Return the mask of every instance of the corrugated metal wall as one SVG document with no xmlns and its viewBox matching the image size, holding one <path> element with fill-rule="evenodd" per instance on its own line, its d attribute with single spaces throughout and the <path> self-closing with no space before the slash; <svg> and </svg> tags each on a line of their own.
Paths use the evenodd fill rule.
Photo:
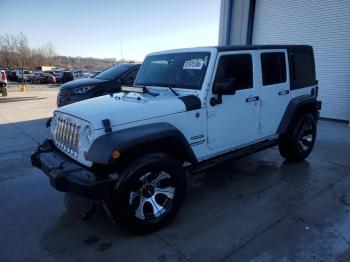
<svg viewBox="0 0 350 262">
<path fill-rule="evenodd" d="M 320 89 L 319 96 L 323 102 L 323 106 L 321 116 L 329 118 L 344 120 L 350 120 L 350 0 L 257 0 L 256 4 L 253 33 L 253 44 L 309 44 L 314 47 L 316 66 L 316 71 Z"/>
</svg>

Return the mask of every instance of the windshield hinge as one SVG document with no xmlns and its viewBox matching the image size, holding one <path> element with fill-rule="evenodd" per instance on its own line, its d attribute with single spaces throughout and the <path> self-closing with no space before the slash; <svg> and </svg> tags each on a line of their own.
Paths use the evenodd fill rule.
<svg viewBox="0 0 350 262">
<path fill-rule="evenodd" d="M 207 110 L 207 116 L 208 118 L 214 116 L 216 114 L 216 110 L 215 109 L 213 110 Z"/>
</svg>

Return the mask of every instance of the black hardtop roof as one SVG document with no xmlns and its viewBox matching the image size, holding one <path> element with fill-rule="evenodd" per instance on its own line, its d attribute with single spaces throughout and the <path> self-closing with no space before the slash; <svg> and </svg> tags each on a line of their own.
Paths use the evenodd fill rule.
<svg viewBox="0 0 350 262">
<path fill-rule="evenodd" d="M 308 45 L 228 45 L 224 46 L 217 46 L 218 51 L 231 51 L 248 50 L 252 50 L 271 49 L 286 49 L 291 51 L 292 50 L 298 50 L 313 51 L 312 46 Z"/>
</svg>

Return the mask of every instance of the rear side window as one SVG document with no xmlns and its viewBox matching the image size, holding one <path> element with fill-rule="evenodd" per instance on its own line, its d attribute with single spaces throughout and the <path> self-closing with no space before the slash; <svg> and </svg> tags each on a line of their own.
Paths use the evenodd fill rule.
<svg viewBox="0 0 350 262">
<path fill-rule="evenodd" d="M 261 56 L 261 60 L 262 76 L 263 84 L 264 86 L 287 82 L 286 81 L 286 69 L 285 54 L 282 52 L 275 52 L 271 53 L 262 53 Z"/>
<path fill-rule="evenodd" d="M 248 89 L 253 87 L 253 75 L 252 62 L 252 58 L 250 54 L 237 54 L 235 55 L 227 55 L 221 56 L 219 62 L 215 78 L 215 81 L 218 81 L 228 79 L 236 80 L 235 81 L 236 90 Z"/>
<path fill-rule="evenodd" d="M 290 53 L 290 57 L 292 70 L 291 71 L 292 89 L 302 88 L 316 84 L 315 72 L 314 63 L 313 53 L 309 51 L 294 51 Z"/>
<path fill-rule="evenodd" d="M 293 79 L 296 80 L 302 80 L 313 79 L 313 66 L 311 54 L 310 52 L 293 52 L 293 56 L 292 57 L 294 64 L 294 74 Z"/>
</svg>

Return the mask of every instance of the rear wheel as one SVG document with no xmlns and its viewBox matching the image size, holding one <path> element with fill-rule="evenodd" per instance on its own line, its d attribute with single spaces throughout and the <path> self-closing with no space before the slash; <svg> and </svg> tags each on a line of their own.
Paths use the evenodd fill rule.
<svg viewBox="0 0 350 262">
<path fill-rule="evenodd" d="M 129 232 L 135 234 L 146 234 L 157 230 L 169 223 L 179 210 L 184 200 L 186 189 L 186 179 L 184 171 L 181 165 L 175 160 L 162 153 L 152 153 L 143 156 L 137 159 L 125 167 L 121 173 L 122 180 L 113 200 L 105 203 L 110 212 L 109 213 L 120 226 Z"/>
<path fill-rule="evenodd" d="M 286 159 L 290 161 L 301 161 L 305 159 L 311 152 L 313 148 L 315 142 L 317 130 L 316 125 L 316 120 L 312 114 L 306 114 L 298 119 L 294 128 L 290 131 L 288 135 L 282 136 L 279 145 L 279 150 L 282 156 Z"/>
</svg>

